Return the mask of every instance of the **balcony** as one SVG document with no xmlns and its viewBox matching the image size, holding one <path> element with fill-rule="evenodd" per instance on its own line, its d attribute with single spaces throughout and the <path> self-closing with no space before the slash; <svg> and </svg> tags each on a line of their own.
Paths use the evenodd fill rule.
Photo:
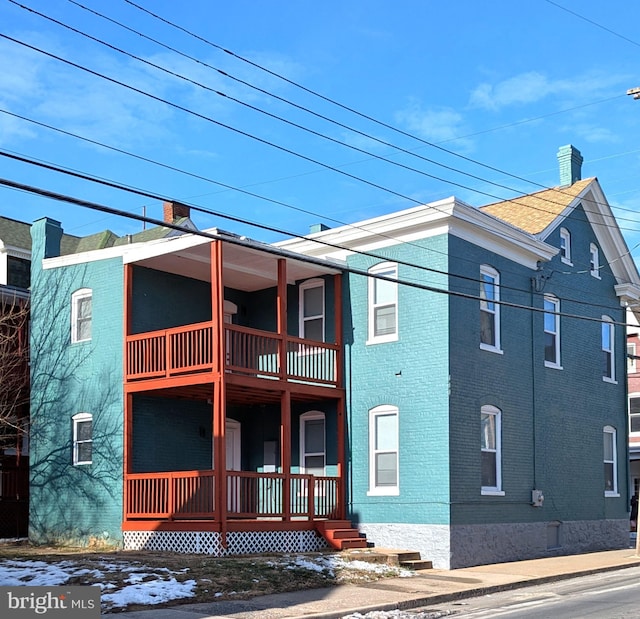
<svg viewBox="0 0 640 619">
<path fill-rule="evenodd" d="M 337 366 L 339 347 L 335 344 L 330 344 L 229 324 L 224 324 L 224 370 L 231 373 L 268 379 L 300 382 L 336 387 L 339 381 Z M 130 382 L 148 379 L 168 378 L 190 374 L 212 372 L 215 367 L 215 351 L 212 321 L 180 327 L 127 336 L 126 341 L 127 354 L 125 380 Z"/>
</svg>

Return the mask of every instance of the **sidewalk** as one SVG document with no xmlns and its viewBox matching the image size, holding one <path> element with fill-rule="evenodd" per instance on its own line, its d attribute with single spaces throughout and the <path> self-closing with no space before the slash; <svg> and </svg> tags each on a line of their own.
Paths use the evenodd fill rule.
<svg viewBox="0 0 640 619">
<path fill-rule="evenodd" d="M 514 588 L 599 572 L 640 566 L 640 557 L 635 555 L 635 547 L 627 549 L 482 566 L 448 571 L 434 569 L 417 571 L 415 577 L 388 579 L 360 585 L 348 585 L 262 596 L 243 601 L 227 601 L 180 605 L 170 608 L 118 613 L 113 614 L 114 618 L 131 619 L 303 619 L 336 619 L 351 613 L 378 610 L 408 609 Z"/>
</svg>

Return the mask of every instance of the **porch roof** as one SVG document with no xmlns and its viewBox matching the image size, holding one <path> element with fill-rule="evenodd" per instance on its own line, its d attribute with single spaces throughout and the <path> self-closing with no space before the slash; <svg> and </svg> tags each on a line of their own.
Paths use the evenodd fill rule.
<svg viewBox="0 0 640 619">
<path fill-rule="evenodd" d="M 220 240 L 224 242 L 223 257 L 223 277 L 226 286 L 249 292 L 275 286 L 277 282 L 277 264 L 279 259 L 285 259 L 287 263 L 287 281 L 292 284 L 297 281 L 327 274 L 339 274 L 345 266 L 342 261 L 313 258 L 279 248 L 217 229 L 209 229 L 200 234 L 187 234 L 138 245 L 131 245 L 123 254 L 123 261 L 204 281 L 211 281 L 211 267 L 210 246 L 211 240 Z"/>
</svg>

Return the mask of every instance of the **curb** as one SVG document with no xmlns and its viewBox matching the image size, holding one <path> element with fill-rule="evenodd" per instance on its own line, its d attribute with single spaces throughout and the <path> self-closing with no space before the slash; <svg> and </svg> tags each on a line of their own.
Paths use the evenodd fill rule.
<svg viewBox="0 0 640 619">
<path fill-rule="evenodd" d="M 377 611 L 410 610 L 433 604 L 440 604 L 450 601 L 454 601 L 532 586 L 586 576 L 598 573 L 627 569 L 640 566 L 640 556 L 634 563 L 581 570 L 576 572 L 537 577 L 529 579 L 496 585 L 475 588 L 457 592 L 420 597 L 414 599 L 374 606 L 369 606 L 354 608 L 346 608 L 339 611 L 312 613 L 287 617 L 287 619 L 341 619 L 346 615 L 358 613 L 363 614 Z"/>
</svg>

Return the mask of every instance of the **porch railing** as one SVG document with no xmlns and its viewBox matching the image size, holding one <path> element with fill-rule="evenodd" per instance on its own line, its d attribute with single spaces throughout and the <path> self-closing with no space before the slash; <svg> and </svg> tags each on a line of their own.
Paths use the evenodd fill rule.
<svg viewBox="0 0 640 619">
<path fill-rule="evenodd" d="M 339 518 L 340 479 L 336 477 L 317 477 L 310 475 L 228 471 L 227 476 L 227 517 L 231 519 L 290 519 Z M 143 519 L 176 520 L 181 519 L 212 519 L 216 517 L 215 500 L 215 471 L 187 471 L 180 472 L 129 474 L 125 477 L 126 489 L 125 518 L 130 520 Z M 289 484 L 289 502 L 285 502 L 285 485 Z"/>
<path fill-rule="evenodd" d="M 338 382 L 337 369 L 338 345 L 286 336 L 250 328 L 224 324 L 225 369 L 230 372 L 270 379 L 280 379 L 336 386 Z M 214 364 L 213 327 L 211 321 L 170 329 L 127 336 L 126 380 L 130 381 L 153 378 L 161 378 L 211 370 Z"/>
</svg>

